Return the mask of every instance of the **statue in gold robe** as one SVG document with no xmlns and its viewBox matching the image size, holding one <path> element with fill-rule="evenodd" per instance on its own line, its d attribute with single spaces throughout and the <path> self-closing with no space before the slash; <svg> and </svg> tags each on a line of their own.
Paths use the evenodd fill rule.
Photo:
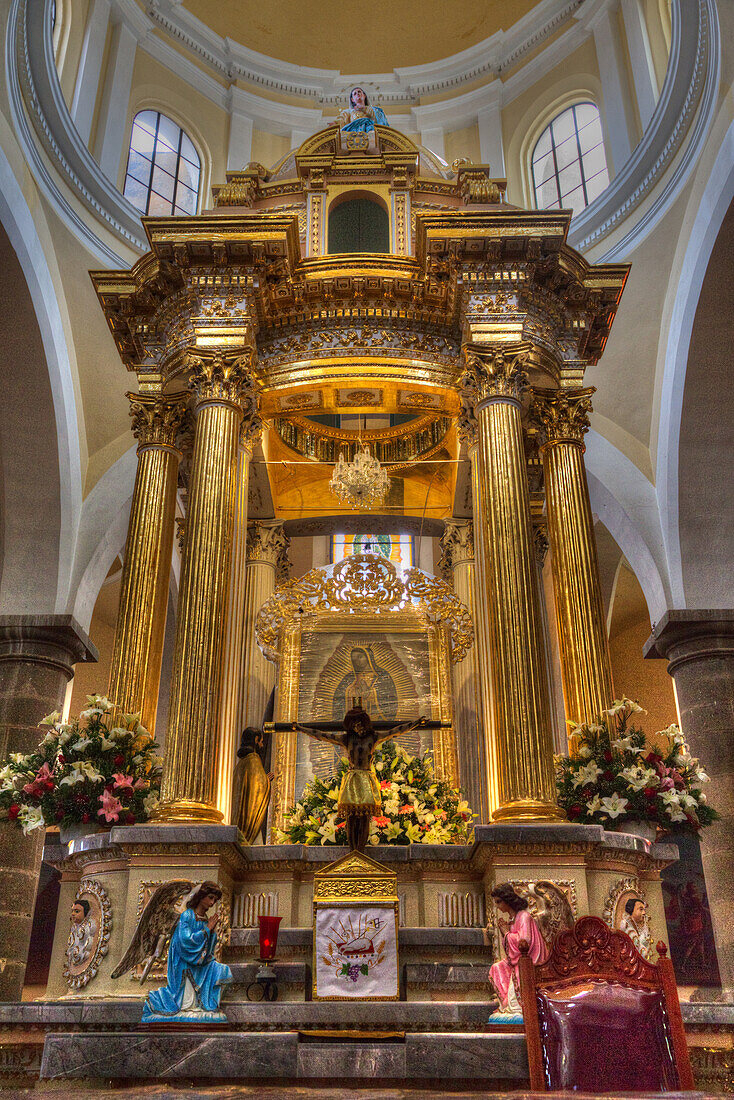
<svg viewBox="0 0 734 1100">
<path fill-rule="evenodd" d="M 265 741 L 263 731 L 253 727 L 246 727 L 242 733 L 234 779 L 234 790 L 238 792 L 235 822 L 242 833 L 246 844 L 253 844 L 263 829 L 271 794 L 271 783 L 275 773 L 267 773 L 264 766 L 265 750 Z"/>
</svg>

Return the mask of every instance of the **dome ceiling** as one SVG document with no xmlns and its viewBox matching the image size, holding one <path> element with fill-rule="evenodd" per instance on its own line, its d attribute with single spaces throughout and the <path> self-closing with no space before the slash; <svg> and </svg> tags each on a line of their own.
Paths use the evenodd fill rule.
<svg viewBox="0 0 734 1100">
<path fill-rule="evenodd" d="M 281 0 L 267 5 L 260 0 L 184 0 L 185 8 L 222 38 L 230 38 L 252 50 L 288 63 L 323 69 L 337 69 L 346 74 L 375 74 L 434 62 L 464 50 L 511 26 L 538 5 L 537 0 L 438 0 L 377 0 L 359 7 L 340 0 L 320 0 L 318 5 L 305 4 L 302 0 Z"/>
</svg>

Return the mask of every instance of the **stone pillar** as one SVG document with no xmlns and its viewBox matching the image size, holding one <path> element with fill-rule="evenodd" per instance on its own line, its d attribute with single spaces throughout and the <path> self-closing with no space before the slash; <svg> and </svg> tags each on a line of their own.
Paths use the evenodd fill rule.
<svg viewBox="0 0 734 1100">
<path fill-rule="evenodd" d="M 711 780 L 706 789 L 707 796 L 722 818 L 702 833 L 701 853 L 711 911 L 724 999 L 734 1002 L 734 609 L 721 610 L 670 610 L 656 626 L 644 649 L 645 658 L 664 658 L 668 660 L 668 671 L 673 678 L 682 728 L 694 756 L 699 757 Z"/>
<path fill-rule="evenodd" d="M 561 653 L 562 675 L 566 716 L 574 723 L 596 720 L 611 703 L 613 694 L 610 662 L 593 521 L 584 461 L 584 435 L 589 426 L 592 389 L 556 391 L 539 391 L 535 396 L 534 413 L 539 423 L 556 612 Z"/>
<path fill-rule="evenodd" d="M 627 78 L 619 15 L 619 5 L 615 2 L 593 9 L 587 25 L 593 33 L 602 87 L 602 116 L 604 127 L 605 146 L 610 179 L 618 174 L 630 156 L 635 144 L 632 101 Z M 588 17 L 582 12 L 575 16 L 583 21 Z"/>
<path fill-rule="evenodd" d="M 82 141 L 88 144 L 91 133 L 107 38 L 110 12 L 110 0 L 92 0 L 89 6 L 82 47 L 70 111 Z"/>
<path fill-rule="evenodd" d="M 277 585 L 287 580 L 290 563 L 287 554 L 290 541 L 284 532 L 281 520 L 256 521 L 248 528 L 247 553 L 247 567 L 245 589 L 245 627 L 243 665 L 243 689 L 239 719 L 239 730 L 249 725 L 259 727 L 275 681 L 276 666 L 265 658 L 256 641 L 255 625 L 259 609 L 273 593 Z"/>
<path fill-rule="evenodd" d="M 553 765 L 553 737 L 548 688 L 548 676 L 536 571 L 520 402 L 528 383 L 525 365 L 530 349 L 525 343 L 468 347 L 466 354 L 467 369 L 461 380 L 462 418 L 476 425 L 476 446 L 472 448 L 475 525 L 482 530 L 477 544 L 478 618 L 486 620 L 478 636 L 483 648 L 489 643 L 487 668 L 483 654 L 479 655 L 481 693 L 492 699 L 492 741 L 487 745 L 489 777 L 495 768 L 497 805 L 493 812 L 493 820 L 544 821 L 564 816 L 557 806 Z"/>
<path fill-rule="evenodd" d="M 220 714 L 219 760 L 217 770 L 217 803 L 225 822 L 230 823 L 232 795 L 232 779 L 241 729 L 240 718 L 243 697 L 247 691 L 247 674 L 244 662 L 247 624 L 246 603 L 246 578 L 248 514 L 249 472 L 253 446 L 261 427 L 261 423 L 254 409 L 253 414 L 245 419 L 241 427 L 238 454 L 235 513 L 230 572 L 230 584 L 224 652 Z"/>
<path fill-rule="evenodd" d="M 235 515 L 239 436 L 244 404 L 254 404 L 254 385 L 250 367 L 251 354 L 234 356 L 218 352 L 193 357 L 191 383 L 196 419 L 194 447 L 187 504 L 186 530 L 179 591 L 177 623 L 161 801 L 156 818 L 163 821 L 220 822 L 223 814 L 217 805 L 217 772 L 219 761 L 219 723 L 224 644 L 231 573 L 230 565 Z"/>
<path fill-rule="evenodd" d="M 489 821 L 488 795 L 484 763 L 486 756 L 483 728 L 479 720 L 479 678 L 477 662 L 477 639 L 465 660 L 453 665 L 453 720 L 458 752 L 460 783 L 474 812 L 479 814 L 479 823 Z M 452 584 L 457 596 L 468 609 L 476 623 L 474 596 L 474 533 L 472 520 L 451 520 L 446 522 L 441 540 L 442 556 L 438 567 L 447 582 Z"/>
<path fill-rule="evenodd" d="M 113 184 L 117 185 L 123 154 L 123 144 L 132 84 L 133 71 L 137 46 L 137 39 L 129 27 L 123 22 L 118 22 L 113 27 L 108 55 L 106 72 L 96 129 L 94 154 L 103 172 Z"/>
<path fill-rule="evenodd" d="M 177 435 L 185 419 L 188 393 L 168 395 L 129 394 L 134 434 L 139 441 L 137 470 L 123 564 L 120 601 L 107 695 L 122 712 L 140 714 L 142 723 L 150 732 L 154 732 L 159 690 L 171 563 L 178 466 L 182 455 L 176 446 Z"/>
<path fill-rule="evenodd" d="M 98 655 L 90 640 L 71 616 L 58 615 L 38 616 L 0 616 L 0 759 L 5 759 L 10 752 L 28 753 L 36 747 L 42 735 L 36 726 L 47 714 L 62 707 L 67 686 L 73 675 L 73 664 L 78 661 L 96 661 Z M 25 837 L 17 827 L 6 822 L 0 825 L 0 963 L 0 1001 L 20 1000 L 22 992 L 44 836 L 42 828 Z"/>
</svg>

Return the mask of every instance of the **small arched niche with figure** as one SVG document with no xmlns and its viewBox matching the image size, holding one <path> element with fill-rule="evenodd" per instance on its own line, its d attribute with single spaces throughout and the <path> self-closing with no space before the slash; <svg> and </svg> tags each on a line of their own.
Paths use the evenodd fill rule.
<svg viewBox="0 0 734 1100">
<path fill-rule="evenodd" d="M 390 253 L 390 229 L 388 212 L 377 196 L 367 192 L 351 192 L 333 203 L 330 208 L 328 218 L 328 254 L 347 253 Z"/>
</svg>

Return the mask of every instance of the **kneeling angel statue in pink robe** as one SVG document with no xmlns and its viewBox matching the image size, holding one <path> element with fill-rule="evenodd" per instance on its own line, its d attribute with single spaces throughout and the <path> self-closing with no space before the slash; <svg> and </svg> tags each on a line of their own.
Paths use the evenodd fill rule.
<svg viewBox="0 0 734 1100">
<path fill-rule="evenodd" d="M 515 1017 L 522 1018 L 522 1010 L 519 999 L 519 979 L 518 964 L 521 956 L 519 944 L 524 940 L 530 945 L 529 956 L 536 965 L 547 961 L 549 951 L 537 921 L 529 911 L 527 899 L 518 894 L 508 882 L 496 886 L 491 893 L 499 911 L 512 919 L 509 923 L 500 920 L 499 925 L 505 957 L 491 966 L 489 977 L 500 999 L 500 1010 L 492 1016 L 506 1018 Z"/>
</svg>

